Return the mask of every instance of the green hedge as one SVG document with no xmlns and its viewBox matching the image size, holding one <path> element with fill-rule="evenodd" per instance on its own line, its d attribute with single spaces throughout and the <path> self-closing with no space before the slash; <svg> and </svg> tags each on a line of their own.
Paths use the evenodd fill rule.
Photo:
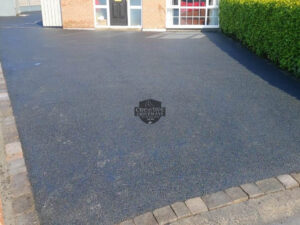
<svg viewBox="0 0 300 225">
<path fill-rule="evenodd" d="M 276 63 L 282 68 L 290 71 L 300 78 L 300 0 L 220 0 L 220 26 L 223 32 L 238 39 L 259 55 L 266 57 Z"/>
</svg>

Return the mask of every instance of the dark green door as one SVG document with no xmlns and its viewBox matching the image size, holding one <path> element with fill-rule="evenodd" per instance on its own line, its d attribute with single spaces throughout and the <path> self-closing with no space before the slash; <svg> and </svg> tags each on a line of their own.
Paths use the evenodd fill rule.
<svg viewBox="0 0 300 225">
<path fill-rule="evenodd" d="M 126 26 L 128 25 L 127 14 L 127 1 L 125 0 L 110 0 L 110 23 L 111 25 Z"/>
</svg>

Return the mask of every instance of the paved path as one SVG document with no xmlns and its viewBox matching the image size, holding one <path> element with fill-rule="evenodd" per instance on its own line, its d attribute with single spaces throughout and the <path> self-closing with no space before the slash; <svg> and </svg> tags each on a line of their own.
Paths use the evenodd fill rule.
<svg viewBox="0 0 300 225">
<path fill-rule="evenodd" d="M 241 225 L 300 225 L 300 188 L 271 194 L 244 202 L 200 214 L 184 218 L 170 224 L 173 225 Z"/>
<path fill-rule="evenodd" d="M 273 176 L 300 170 L 300 117 L 300 85 L 263 60 L 250 53 L 235 42 L 218 33 L 206 33 L 204 37 L 192 38 L 153 38 L 154 33 L 107 31 L 72 31 L 57 29 L 43 29 L 34 23 L 40 21 L 40 15 L 33 14 L 28 17 L 0 19 L 0 56 L 14 110 L 28 168 L 35 195 L 37 208 L 43 224 L 95 224 L 110 224 L 174 202 Z M 141 101 L 150 98 L 158 99 L 166 109 L 167 115 L 154 125 L 147 125 L 133 115 L 133 109 Z"/>
</svg>

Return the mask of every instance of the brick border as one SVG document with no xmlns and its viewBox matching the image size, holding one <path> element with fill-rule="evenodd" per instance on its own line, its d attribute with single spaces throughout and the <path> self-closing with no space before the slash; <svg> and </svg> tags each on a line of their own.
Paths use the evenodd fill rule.
<svg viewBox="0 0 300 225">
<path fill-rule="evenodd" d="M 2 162 L 6 188 L 5 190 L 5 194 L 8 198 L 7 204 L 2 201 L 4 210 L 6 205 L 11 209 L 12 215 L 6 217 L 10 217 L 12 223 L 18 225 L 20 224 L 25 225 L 40 225 L 38 215 L 35 209 L 34 198 L 31 185 L 29 181 L 26 167 L 23 155 L 23 151 L 19 137 L 13 112 L 2 68 L 0 61 L 0 110 L 1 120 L 5 159 Z M 7 216 L 3 214 L 4 218 Z"/>
<path fill-rule="evenodd" d="M 260 197 L 277 192 L 300 187 L 300 173 L 292 173 L 257 181 L 258 182 L 244 184 L 237 187 L 228 188 L 228 189 L 200 197 L 189 199 L 184 202 L 178 202 L 155 210 L 135 217 L 119 223 L 119 225 L 163 225 L 172 223 L 180 219 L 196 215 L 228 206 Z"/>
</svg>

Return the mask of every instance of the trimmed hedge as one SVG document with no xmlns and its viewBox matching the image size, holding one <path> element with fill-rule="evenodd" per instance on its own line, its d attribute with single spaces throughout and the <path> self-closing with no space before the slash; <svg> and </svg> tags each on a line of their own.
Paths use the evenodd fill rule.
<svg viewBox="0 0 300 225">
<path fill-rule="evenodd" d="M 258 55 L 266 57 L 277 64 L 282 68 L 290 71 L 298 77 L 300 77 L 300 0 L 220 0 L 220 26 L 223 32 L 240 40 L 242 43 L 246 45 Z"/>
</svg>

